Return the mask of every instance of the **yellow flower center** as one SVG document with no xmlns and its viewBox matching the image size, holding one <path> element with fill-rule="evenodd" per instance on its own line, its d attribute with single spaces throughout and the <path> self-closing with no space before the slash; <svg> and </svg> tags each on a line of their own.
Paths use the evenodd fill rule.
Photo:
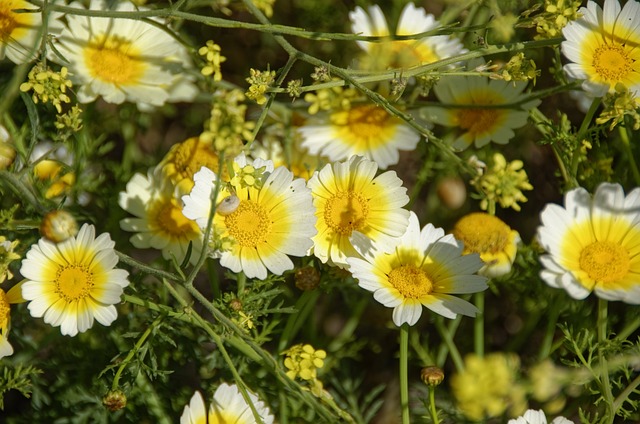
<svg viewBox="0 0 640 424">
<path fill-rule="evenodd" d="M 11 1 L 7 4 L 0 4 L 0 41 L 5 42 L 10 39 L 11 34 L 17 25 L 16 19 L 14 18 L 15 14 L 11 10 L 13 7 Z"/>
<path fill-rule="evenodd" d="M 59 268 L 56 277 L 54 281 L 56 293 L 67 302 L 71 302 L 81 300 L 88 296 L 94 284 L 93 275 L 87 267 L 81 264 L 71 264 Z"/>
<path fill-rule="evenodd" d="M 473 108 L 471 109 L 461 109 L 457 111 L 457 121 L 460 127 L 466 130 L 473 135 L 483 134 L 488 132 L 495 128 L 498 122 L 500 115 L 499 109 L 485 108 Z"/>
<path fill-rule="evenodd" d="M 370 50 L 362 59 L 364 68 L 379 70 L 402 68 L 408 68 L 424 64 L 436 62 L 440 58 L 430 46 L 426 44 L 412 40 L 398 40 L 372 44 Z"/>
<path fill-rule="evenodd" d="M 464 243 L 464 254 L 473 253 L 483 254 L 484 253 L 495 253 L 504 251 L 511 241 L 511 228 L 498 218 L 489 214 L 477 212 L 466 215 L 457 222 L 452 231 L 453 236 Z"/>
<path fill-rule="evenodd" d="M 331 121 L 336 132 L 336 137 L 342 140 L 356 150 L 368 150 L 383 145 L 393 139 L 396 131 L 396 127 L 401 123 L 398 119 L 393 117 L 381 108 L 374 105 L 353 106 L 349 110 L 333 113 L 331 116 Z"/>
<path fill-rule="evenodd" d="M 620 281 L 627 275 L 630 267 L 630 262 L 629 255 L 626 249 L 617 243 L 606 241 L 597 241 L 585 247 L 581 252 L 579 262 L 580 268 L 588 274 L 590 278 L 597 282 L 608 283 Z"/>
<path fill-rule="evenodd" d="M 173 165 L 175 172 L 170 176 L 178 181 L 185 179 L 193 180 L 193 176 L 197 172 L 204 166 L 215 172 L 218 172 L 218 157 L 211 147 L 212 146 L 201 142 L 198 137 L 193 137 L 182 142 L 173 147 L 167 157 L 168 163 Z"/>
<path fill-rule="evenodd" d="M 267 242 L 271 229 L 271 221 L 269 215 L 262 206 L 254 202 L 248 201 L 241 201 L 237 209 L 232 213 L 224 217 L 226 226 L 230 235 L 243 247 L 256 247 L 258 244 Z"/>
<path fill-rule="evenodd" d="M 137 48 L 128 40 L 123 37 L 116 35 L 100 35 L 90 42 L 84 50 L 85 61 L 91 75 L 106 82 L 121 85 L 133 85 L 137 83 L 144 72 L 145 68 L 145 64 Z"/>
<path fill-rule="evenodd" d="M 595 71 L 602 79 L 613 83 L 618 82 L 625 78 L 633 69 L 633 59 L 630 58 L 624 47 L 616 43 L 611 44 L 602 44 L 596 49 L 593 55 L 593 60 L 592 64 Z"/>
<path fill-rule="evenodd" d="M 426 295 L 430 294 L 433 290 L 433 284 L 429 277 L 423 270 L 411 265 L 404 265 L 393 269 L 388 275 L 388 281 L 406 298 L 419 299 Z"/>
<path fill-rule="evenodd" d="M 4 291 L 0 288 L 0 331 L 5 332 L 8 327 L 10 316 L 10 305 L 8 301 L 7 297 Z"/>
<path fill-rule="evenodd" d="M 181 206 L 175 198 L 170 197 L 166 197 L 157 200 L 150 208 L 149 213 L 149 221 L 152 229 L 159 230 L 166 236 L 171 239 L 184 239 L 191 240 L 196 238 L 198 234 L 198 228 L 194 221 L 189 220 L 183 215 Z"/>
<path fill-rule="evenodd" d="M 339 192 L 327 201 L 324 211 L 324 219 L 326 224 L 335 232 L 340 234 L 349 236 L 355 230 L 359 230 L 365 225 L 369 210 L 369 201 L 360 194 L 352 191 L 346 192 Z"/>
</svg>

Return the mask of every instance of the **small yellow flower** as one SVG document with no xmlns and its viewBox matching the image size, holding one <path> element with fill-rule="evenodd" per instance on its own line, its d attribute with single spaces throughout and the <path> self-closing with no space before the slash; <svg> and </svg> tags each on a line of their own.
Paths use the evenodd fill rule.
<svg viewBox="0 0 640 424">
<path fill-rule="evenodd" d="M 198 51 L 200 55 L 205 57 L 207 65 L 202 68 L 201 73 L 205 76 L 213 75 L 213 81 L 221 81 L 222 77 L 221 68 L 221 63 L 226 62 L 226 57 L 221 55 L 221 47 L 213 42 L 212 40 L 206 41 L 206 46 L 201 47 Z"/>
<path fill-rule="evenodd" d="M 478 253 L 485 264 L 477 273 L 492 278 L 508 274 L 515 259 L 520 238 L 519 234 L 500 219 L 487 213 L 478 212 L 469 214 L 461 218 L 454 226 L 452 233 L 456 238 L 464 243 L 463 254 Z"/>
<path fill-rule="evenodd" d="M 283 353 L 287 356 L 284 361 L 284 365 L 288 370 L 286 374 L 292 379 L 298 377 L 303 380 L 313 382 L 317 379 L 317 370 L 323 368 L 326 355 L 326 351 L 320 349 L 316 350 L 309 344 L 299 344 L 292 347 Z"/>
<path fill-rule="evenodd" d="M 504 156 L 498 152 L 493 155 L 493 166 L 481 175 L 474 178 L 471 182 L 479 192 L 482 199 L 480 205 L 483 210 L 492 210 L 497 202 L 503 208 L 511 208 L 518 212 L 522 209 L 519 204 L 528 200 L 521 191 L 526 190 L 532 190 L 533 186 L 529 182 L 527 174 L 523 169 L 523 162 L 519 160 L 507 162 Z"/>
<path fill-rule="evenodd" d="M 224 152 L 227 157 L 234 157 L 238 155 L 243 147 L 244 141 L 248 141 L 253 139 L 252 131 L 255 125 L 253 122 L 247 122 L 245 118 L 247 106 L 241 103 L 245 100 L 244 94 L 239 90 L 221 90 L 214 94 L 210 118 L 205 125 L 205 130 L 200 136 L 201 142 L 211 144 L 216 152 Z"/>
<path fill-rule="evenodd" d="M 248 98 L 253 100 L 260 105 L 265 104 L 268 98 L 264 95 L 275 79 L 275 71 L 262 71 L 251 68 L 250 71 L 250 77 L 246 78 L 246 81 L 251 84 L 248 90 L 245 94 Z"/>
<path fill-rule="evenodd" d="M 59 72 L 55 72 L 42 63 L 37 63 L 30 71 L 28 75 L 28 82 L 21 84 L 20 89 L 23 92 L 28 92 L 33 90 L 32 98 L 35 104 L 40 102 L 53 104 L 57 111 L 61 114 L 61 103 L 70 103 L 70 99 L 66 93 L 67 89 L 72 87 L 72 82 L 66 78 L 70 75 L 66 67 L 62 67 Z"/>
<path fill-rule="evenodd" d="M 581 0 L 545 0 L 544 8 L 544 12 L 534 17 L 534 21 L 538 35 L 533 38 L 538 39 L 544 39 L 560 37 L 563 29 L 569 21 L 575 20 L 580 17 L 578 10 L 582 2 Z"/>
<path fill-rule="evenodd" d="M 518 357 L 512 354 L 498 353 L 493 353 L 482 357 L 472 354 L 466 356 L 464 361 L 465 365 L 464 371 L 454 375 L 451 380 L 453 394 L 461 411 L 471 420 L 478 421 L 491 417 L 497 417 L 508 411 L 510 416 L 522 415 L 527 408 L 527 404 L 524 387 L 518 382 L 517 372 L 520 366 Z"/>
</svg>

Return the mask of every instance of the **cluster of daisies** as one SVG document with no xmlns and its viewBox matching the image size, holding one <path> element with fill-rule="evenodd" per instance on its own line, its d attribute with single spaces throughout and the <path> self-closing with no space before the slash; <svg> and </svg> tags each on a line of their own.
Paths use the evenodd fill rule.
<svg viewBox="0 0 640 424">
<path fill-rule="evenodd" d="M 430 224 L 422 225 L 417 215 L 405 208 L 410 201 L 402 182 L 388 167 L 399 164 L 401 152 L 415 150 L 422 136 L 406 122 L 356 94 L 346 96 L 331 108 L 316 107 L 296 131 L 300 141 L 292 148 L 297 157 L 284 159 L 284 152 L 258 146 L 229 160 L 204 139 L 196 136 L 174 146 L 156 167 L 134 175 L 120 194 L 119 205 L 131 215 L 120 223 L 134 247 L 158 249 L 166 260 L 197 265 L 210 256 L 232 272 L 259 279 L 293 270 L 295 257 L 315 256 L 322 264 L 345 269 L 382 304 L 393 309 L 392 318 L 396 326 L 417 324 L 424 307 L 447 318 L 476 315 L 476 307 L 459 296 L 486 290 L 488 279 L 509 273 L 520 241 L 518 233 L 494 216 L 476 213 L 463 218 L 450 234 Z M 19 64 L 36 60 L 46 39 L 54 44 L 46 53 L 47 60 L 68 68 L 78 101 L 85 104 L 100 98 L 109 103 L 133 102 L 143 111 L 170 102 L 189 102 L 195 100 L 197 75 L 187 50 L 171 33 L 148 21 L 51 12 L 44 26 L 41 13 L 27 0 L 0 0 L 0 56 Z M 537 237 L 543 249 L 541 278 L 552 287 L 565 289 L 572 298 L 583 299 L 593 292 L 602 299 L 640 304 L 640 187 L 625 194 L 620 184 L 602 183 L 592 195 L 580 187 L 566 192 L 563 206 L 552 204 L 543 209 Z M 6 292 L 0 289 L 0 358 L 14 351 L 8 341 L 11 304 L 27 301 L 30 313 L 72 337 L 91 328 L 95 321 L 108 326 L 117 318 L 116 307 L 129 283 L 127 271 L 118 268 L 114 242 L 108 233 L 97 235 L 94 225 L 86 224 L 66 237 L 44 237 L 29 249 L 19 271 L 25 279 Z M 563 68 L 569 78 L 579 80 L 586 95 L 596 99 L 621 87 L 640 97 L 640 3 L 630 0 L 622 8 L 617 0 L 605 0 L 604 9 L 591 0 L 563 30 L 562 52 L 570 62 Z M 451 129 L 446 138 L 456 151 L 509 142 L 541 100 L 526 94 L 527 83 L 502 81 L 479 75 L 443 76 L 433 89 L 439 105 L 419 108 L 416 117 Z M 453 36 L 440 35 L 413 40 L 357 41 L 363 53 L 354 66 L 371 71 L 429 65 L 467 52 Z M 268 408 L 251 393 L 225 384 L 219 387 L 207 412 L 201 393 L 195 393 L 180 422 L 248 422 L 257 414 L 265 422 L 274 422 Z M 354 34 L 392 38 L 381 8 L 373 6 L 366 11 L 359 6 L 350 16 Z M 409 2 L 401 13 L 394 35 L 422 34 L 441 27 L 436 18 Z M 482 73 L 489 65 L 479 58 L 459 65 L 461 69 Z M 111 12 L 146 11 L 127 2 L 116 2 Z M 515 422 L 546 422 L 545 416 L 532 410 Z M 89 10 L 108 10 L 107 2 L 91 0 Z M 70 8 L 85 8 L 79 3 L 71 3 Z M 299 172 L 286 165 L 296 162 Z"/>
</svg>

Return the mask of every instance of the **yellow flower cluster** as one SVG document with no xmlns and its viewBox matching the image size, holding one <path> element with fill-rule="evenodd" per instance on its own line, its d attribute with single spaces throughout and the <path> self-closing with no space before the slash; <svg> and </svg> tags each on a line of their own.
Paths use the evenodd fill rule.
<svg viewBox="0 0 640 424">
<path fill-rule="evenodd" d="M 562 33 L 562 29 L 566 26 L 569 21 L 578 19 L 580 16 L 578 10 L 581 4 L 581 0 L 545 0 L 544 11 L 535 17 L 534 21 L 538 35 L 533 38 L 540 39 L 545 39 L 561 37 Z"/>
<path fill-rule="evenodd" d="M 464 371 L 453 376 L 451 382 L 453 393 L 459 407 L 464 414 L 472 420 L 479 421 L 489 417 L 497 417 L 507 411 L 513 417 L 521 414 L 527 409 L 526 390 L 517 380 L 517 371 L 520 365 L 518 357 L 512 354 L 498 353 L 493 353 L 482 357 L 472 354 L 466 356 L 464 361 L 465 367 Z"/>
<path fill-rule="evenodd" d="M 235 187 L 240 188 L 253 187 L 259 190 L 262 186 L 264 173 L 265 173 L 265 167 L 256 168 L 252 165 L 248 165 L 241 167 L 238 163 L 234 161 L 233 164 L 234 176 L 230 179 L 230 184 Z"/>
<path fill-rule="evenodd" d="M 479 192 L 482 198 L 480 206 L 483 210 L 494 209 L 496 202 L 503 208 L 512 208 L 517 211 L 521 210 L 519 203 L 528 201 L 521 190 L 532 190 L 533 186 L 529 182 L 527 174 L 523 169 L 523 162 L 519 160 L 515 160 L 511 162 L 507 162 L 504 156 L 498 152 L 493 155 L 493 167 L 475 178 L 471 182 Z"/>
<path fill-rule="evenodd" d="M 9 269 L 9 265 L 15 260 L 20 259 L 20 255 L 14 252 L 19 242 L 17 241 L 8 241 L 5 236 L 0 236 L 0 283 L 2 283 L 6 280 L 13 278 L 13 275 Z"/>
<path fill-rule="evenodd" d="M 358 95 L 357 89 L 349 88 L 346 89 L 339 86 L 338 87 L 326 88 L 316 90 L 316 93 L 308 93 L 304 96 L 304 100 L 309 103 L 308 113 L 313 115 L 320 111 L 339 110 L 349 110 L 351 103 Z"/>
<path fill-rule="evenodd" d="M 207 41 L 205 46 L 201 47 L 198 51 L 200 55 L 205 57 L 207 64 L 201 70 L 202 75 L 206 76 L 213 75 L 213 81 L 221 81 L 222 77 L 221 68 L 221 63 L 226 62 L 226 57 L 221 55 L 221 47 L 213 42 L 212 40 Z"/>
<path fill-rule="evenodd" d="M 250 71 L 250 77 L 246 78 L 246 81 L 251 84 L 248 90 L 245 94 L 248 98 L 253 100 L 260 105 L 266 103 L 267 99 L 265 94 L 268 89 L 275 80 L 275 71 L 262 71 L 251 68 Z"/>
<path fill-rule="evenodd" d="M 240 90 L 220 90 L 215 95 L 213 101 L 210 118 L 205 126 L 205 130 L 200 136 L 200 140 L 211 144 L 216 152 L 225 152 L 227 157 L 234 157 L 238 155 L 242 149 L 244 142 L 252 139 L 252 133 L 255 123 L 246 121 L 245 118 L 247 106 L 240 103 L 244 101 L 245 97 Z"/>
<path fill-rule="evenodd" d="M 273 6 L 275 2 L 275 0 L 252 0 L 253 4 L 260 10 L 264 13 L 266 17 L 271 17 L 273 14 Z"/>
<path fill-rule="evenodd" d="M 41 63 L 37 63 L 30 71 L 28 75 L 28 82 L 20 84 L 20 90 L 25 93 L 33 90 L 32 98 L 35 104 L 40 102 L 53 104 L 57 111 L 61 114 L 61 103 L 70 103 L 70 99 L 66 94 L 66 89 L 72 87 L 71 81 L 67 79 L 68 71 L 66 67 L 62 67 L 60 72 L 55 72 Z"/>
<path fill-rule="evenodd" d="M 618 84 L 615 88 L 615 92 L 606 95 L 603 99 L 604 109 L 596 120 L 596 123 L 600 125 L 610 122 L 609 130 L 612 131 L 614 127 L 623 122 L 626 116 L 630 116 L 633 120 L 633 130 L 636 131 L 640 129 L 640 113 L 637 112 L 640 107 L 640 98 L 637 97 L 622 84 Z"/>
<path fill-rule="evenodd" d="M 286 356 L 284 364 L 288 370 L 286 374 L 289 378 L 294 379 L 299 376 L 302 380 L 311 381 L 317 379 L 317 370 L 323 367 L 326 356 L 326 352 L 320 349 L 316 350 L 309 344 L 298 344 L 283 352 Z"/>
<path fill-rule="evenodd" d="M 532 80 L 535 86 L 536 79 L 540 74 L 540 70 L 536 68 L 536 64 L 533 60 L 525 58 L 524 53 L 519 52 L 508 61 L 499 73 L 501 79 L 508 81 L 527 81 Z"/>
</svg>

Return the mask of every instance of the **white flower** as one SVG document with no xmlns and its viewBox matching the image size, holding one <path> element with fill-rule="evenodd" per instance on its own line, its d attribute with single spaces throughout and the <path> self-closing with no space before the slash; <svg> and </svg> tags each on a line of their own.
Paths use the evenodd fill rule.
<svg viewBox="0 0 640 424">
<path fill-rule="evenodd" d="M 634 0 L 627 1 L 622 10 L 617 0 L 604 0 L 604 9 L 594 1 L 588 1 L 586 6 L 579 9 L 580 18 L 567 24 L 563 29 L 563 34 L 566 39 L 561 45 L 562 52 L 572 62 L 565 65 L 563 69 L 572 79 L 583 80 L 582 87 L 590 96 L 601 97 L 610 92 L 614 92 L 618 83 L 638 97 L 640 97 L 640 51 L 637 46 L 640 41 L 640 3 Z"/>
<path fill-rule="evenodd" d="M 626 197 L 620 184 L 604 183 L 598 186 L 593 197 L 583 188 L 577 188 L 565 193 L 564 207 L 553 204 L 546 205 L 541 214 L 542 225 L 538 229 L 538 238 L 541 245 L 549 254 L 539 257 L 544 268 L 540 274 L 543 280 L 552 287 L 565 289 L 572 298 L 579 299 L 586 298 L 593 290 L 598 297 L 608 300 L 618 300 L 632 304 L 640 304 L 640 220 L 640 188 L 633 189 Z"/>
<path fill-rule="evenodd" d="M 443 230 L 428 223 L 421 231 L 417 216 L 410 212 L 408 228 L 393 251 L 385 254 L 384 249 L 370 249 L 368 245 L 370 241 L 358 235 L 354 236 L 354 244 L 365 259 L 351 257 L 347 258 L 349 269 L 358 282 L 359 286 L 374 293 L 374 298 L 385 306 L 393 308 L 393 321 L 398 326 L 405 324 L 414 325 L 421 316 L 423 306 L 447 318 L 455 318 L 458 314 L 473 316 L 477 313 L 476 307 L 466 301 L 450 294 L 474 293 L 485 290 L 487 286 L 485 277 L 473 275 L 484 265 L 477 254 L 462 255 L 462 245 L 451 235 L 445 235 Z"/>
<path fill-rule="evenodd" d="M 527 410 L 523 416 L 516 419 L 512 419 L 508 421 L 508 424 L 547 424 L 547 420 L 545 414 L 542 410 L 537 410 L 539 411 L 529 409 L 531 410 Z M 550 424 L 573 424 L 573 422 L 563 417 L 556 417 Z"/>
<path fill-rule="evenodd" d="M 65 62 L 69 69 L 74 86 L 80 85 L 77 93 L 78 100 L 82 103 L 90 102 L 101 96 L 106 102 L 119 104 L 128 101 L 137 103 L 140 107 L 159 106 L 169 101 L 180 101 L 189 99 L 196 93 L 195 88 L 184 79 L 190 64 L 185 50 L 175 39 L 161 29 L 141 20 L 94 17 L 75 15 L 67 15 L 68 26 L 57 39 L 57 49 L 62 57 L 50 55 L 51 60 Z M 116 2 L 115 11 L 130 12 L 135 10 L 133 4 L 126 2 Z M 90 9 L 107 10 L 107 4 L 101 0 L 92 0 Z M 71 6 L 82 8 L 77 2 Z"/>
<path fill-rule="evenodd" d="M 206 410 L 204 401 L 202 395 L 197 390 L 193 395 L 189 404 L 185 406 L 183 413 L 180 419 L 180 424 L 221 424 L 225 423 L 242 424 L 253 424 L 257 422 L 250 407 L 240 393 L 236 385 L 229 385 L 224 383 L 219 386 L 214 395 L 208 411 Z M 255 394 L 248 392 L 248 395 L 260 418 L 264 424 L 273 424 L 274 418 L 269 409 Z"/>
<path fill-rule="evenodd" d="M 28 309 L 33 317 L 44 317 L 45 322 L 55 327 L 60 326 L 63 335 L 75 336 L 79 332 L 84 332 L 93 326 L 94 319 L 108 327 L 117 317 L 115 304 L 119 303 L 124 288 L 129 285 L 127 271 L 115 268 L 118 261 L 114 248 L 115 244 L 106 232 L 95 238 L 95 229 L 93 225 L 84 224 L 76 236 L 58 244 L 42 239 L 27 252 L 20 271 L 27 281 L 22 286 L 22 297 L 29 302 Z"/>
</svg>

